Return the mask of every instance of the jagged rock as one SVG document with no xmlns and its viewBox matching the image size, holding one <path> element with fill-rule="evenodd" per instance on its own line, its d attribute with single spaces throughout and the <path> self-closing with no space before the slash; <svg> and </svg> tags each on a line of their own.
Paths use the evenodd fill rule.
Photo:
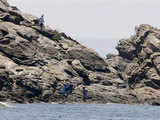
<svg viewBox="0 0 160 120">
<path fill-rule="evenodd" d="M 8 0 L 0 0 L 0 3 L 5 5 L 6 6 L 10 7 L 9 6 L 9 5 L 7 1 Z"/>
<path fill-rule="evenodd" d="M 139 101 L 143 103 L 154 104 L 154 101 L 152 101 L 160 98 L 160 94 L 159 91 L 154 89 L 150 87 L 142 87 L 144 88 L 135 89 L 134 93 L 135 92 L 134 94 L 137 96 L 138 100 Z"/>
<path fill-rule="evenodd" d="M 117 47 L 119 55 L 108 54 L 105 59 L 101 58 L 97 53 L 87 48 L 71 38 L 64 33 L 61 33 L 48 27 L 44 27 L 42 30 L 38 24 L 39 18 L 22 12 L 15 7 L 8 4 L 6 0 L 0 0 L 0 74 L 0 101 L 12 101 L 22 103 L 42 102 L 63 102 L 64 97 L 61 93 L 61 88 L 65 81 L 66 82 L 73 85 L 73 93 L 69 95 L 67 101 L 72 103 L 76 101 L 82 103 L 82 86 L 86 87 L 88 97 L 87 102 L 90 103 L 123 103 L 127 104 L 138 103 L 145 103 L 153 105 L 159 105 L 160 73 L 160 30 L 156 29 L 149 25 L 141 25 L 136 28 L 135 35 L 127 39 L 121 39 Z"/>
<path fill-rule="evenodd" d="M 133 59 L 135 57 L 136 53 L 136 47 L 133 45 L 131 40 L 129 39 L 121 39 L 119 42 L 118 46 L 116 48 L 119 52 L 120 56 L 121 56 L 128 59 Z"/>
<path fill-rule="evenodd" d="M 122 103 L 124 104 L 133 103 L 135 102 L 136 104 L 137 100 L 136 97 L 133 96 L 128 93 L 127 91 L 123 90 L 119 90 L 112 86 L 106 86 L 95 84 L 92 85 L 87 87 L 88 95 L 91 99 L 92 101 L 89 102 L 100 103 L 106 103 L 106 101 L 109 103 Z"/>
<path fill-rule="evenodd" d="M 81 48 L 76 48 L 68 50 L 68 54 L 70 55 L 70 59 L 76 59 L 80 60 L 81 63 L 87 70 L 107 72 L 109 71 L 107 68 L 107 66 L 104 60 L 97 55 L 97 54 L 92 51 L 89 50 L 85 48 L 83 48 L 79 47 Z"/>
<path fill-rule="evenodd" d="M 153 64 L 155 67 L 158 73 L 160 74 L 160 52 L 157 52 L 153 54 L 152 53 L 151 57 Z"/>
<path fill-rule="evenodd" d="M 136 27 L 136 34 L 130 38 L 122 41 L 118 44 L 117 49 L 119 51 L 119 55 L 124 59 L 128 59 L 129 60 L 128 64 L 126 61 L 126 66 L 125 71 L 122 73 L 125 74 L 125 78 L 128 82 L 127 84 L 133 91 L 135 95 L 140 103 L 145 103 L 155 105 L 153 104 L 158 104 L 159 96 L 158 89 L 160 89 L 160 75 L 159 68 L 160 68 L 159 64 L 160 58 L 159 60 L 160 38 L 160 31 L 157 29 L 149 25 L 141 25 L 138 27 Z"/>
</svg>

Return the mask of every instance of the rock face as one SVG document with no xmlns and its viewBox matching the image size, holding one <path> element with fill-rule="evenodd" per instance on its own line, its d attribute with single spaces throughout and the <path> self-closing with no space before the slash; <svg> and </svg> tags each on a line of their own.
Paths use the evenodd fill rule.
<svg viewBox="0 0 160 120">
<path fill-rule="evenodd" d="M 112 75 L 115 80 L 118 76 L 114 75 L 109 69 L 107 64 L 104 59 L 100 57 L 97 53 L 83 46 L 76 41 L 69 37 L 64 34 L 66 33 L 60 33 L 50 28 L 46 27 L 41 30 L 40 26 L 37 23 L 38 18 L 31 15 L 25 14 L 23 13 L 15 7 L 10 6 L 6 1 L 0 1 L 0 92 L 0 101 L 13 101 L 21 103 L 34 102 L 59 102 L 63 101 L 64 97 L 60 91 L 64 81 L 66 81 L 74 85 L 73 94 L 68 96 L 68 102 L 75 102 L 75 98 L 77 102 L 82 102 L 81 95 L 82 85 L 88 89 L 88 96 L 89 94 L 88 102 L 103 103 L 111 102 L 107 94 L 106 89 L 109 89 L 115 92 L 114 98 L 118 91 L 113 88 Z M 102 90 L 105 94 L 99 94 Z M 100 88 L 96 90 L 96 86 Z M 101 102 L 100 98 L 104 98 Z M 117 98 L 116 102 L 120 102 Z"/>
<path fill-rule="evenodd" d="M 160 30 L 156 29 L 149 25 L 141 25 L 135 29 L 136 33 L 135 35 L 128 39 L 123 40 L 125 39 L 119 41 L 119 43 L 117 47 L 117 49 L 119 52 L 119 57 L 121 57 L 125 60 L 127 61 L 125 67 L 125 68 L 121 73 L 122 76 L 125 81 L 127 81 L 127 85 L 128 87 L 136 97 L 140 103 L 143 103 L 157 105 L 159 104 L 160 96 L 159 98 L 160 91 L 159 93 L 160 85 L 160 74 L 159 70 L 160 64 Z"/>
<path fill-rule="evenodd" d="M 82 102 L 82 86 L 86 87 L 88 97 L 87 102 L 90 103 L 122 103 L 126 104 L 137 103 L 145 103 L 158 105 L 160 96 L 159 88 L 160 82 L 159 83 L 160 73 L 160 31 L 148 25 L 142 25 L 136 28 L 136 34 L 129 39 L 120 40 L 117 49 L 119 51 L 119 55 L 114 55 L 110 54 L 106 56 L 106 59 L 101 58 L 97 53 L 83 46 L 64 33 L 60 33 L 50 28 L 46 27 L 41 30 L 40 26 L 37 23 L 38 18 L 34 16 L 23 13 L 15 7 L 9 5 L 6 0 L 0 0 L 0 101 L 11 101 L 21 103 L 42 102 L 63 102 L 65 97 L 61 93 L 61 88 L 65 81 L 66 82 L 73 85 L 73 93 L 67 97 L 67 101 L 71 103 L 76 102 Z"/>
</svg>

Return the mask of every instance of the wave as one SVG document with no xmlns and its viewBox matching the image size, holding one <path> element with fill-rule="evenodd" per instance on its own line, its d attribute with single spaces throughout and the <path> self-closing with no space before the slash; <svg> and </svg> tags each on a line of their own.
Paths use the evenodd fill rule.
<svg viewBox="0 0 160 120">
<path fill-rule="evenodd" d="M 9 107 L 16 107 L 9 104 L 11 103 L 4 102 L 0 102 L 0 106 Z"/>
</svg>

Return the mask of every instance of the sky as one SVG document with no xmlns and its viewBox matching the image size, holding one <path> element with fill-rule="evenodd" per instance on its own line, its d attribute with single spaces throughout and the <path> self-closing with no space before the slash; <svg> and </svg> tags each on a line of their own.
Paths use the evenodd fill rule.
<svg viewBox="0 0 160 120">
<path fill-rule="evenodd" d="M 40 17 L 43 13 L 45 16 L 45 24 L 61 32 L 65 32 L 66 33 L 84 45 L 98 52 L 101 56 L 105 56 L 106 54 L 111 53 L 118 54 L 115 48 L 119 40 L 123 38 L 128 38 L 134 34 L 134 29 L 136 25 L 145 24 L 149 24 L 159 28 L 160 22 L 160 17 L 159 13 L 160 9 L 160 0 L 7 0 L 10 4 L 18 7 L 22 12 L 29 13 L 38 17 Z"/>
</svg>

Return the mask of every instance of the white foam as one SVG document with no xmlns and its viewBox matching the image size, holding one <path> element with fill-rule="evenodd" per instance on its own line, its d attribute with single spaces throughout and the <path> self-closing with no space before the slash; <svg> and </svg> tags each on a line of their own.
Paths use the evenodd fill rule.
<svg viewBox="0 0 160 120">
<path fill-rule="evenodd" d="M 6 107 L 16 107 L 14 106 L 13 106 L 6 102 L 0 102 L 0 104 L 5 106 Z"/>
</svg>

